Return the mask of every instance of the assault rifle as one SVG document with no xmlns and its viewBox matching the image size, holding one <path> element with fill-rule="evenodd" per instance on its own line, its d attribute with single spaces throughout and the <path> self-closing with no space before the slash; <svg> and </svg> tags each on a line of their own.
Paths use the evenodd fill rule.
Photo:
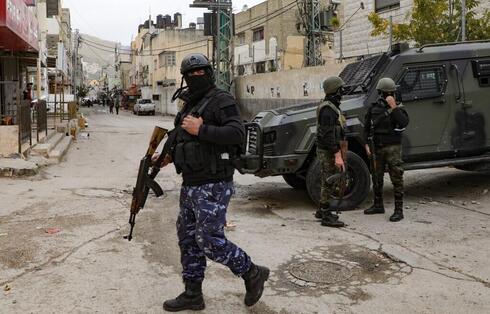
<svg viewBox="0 0 490 314">
<path fill-rule="evenodd" d="M 370 159 L 370 166 L 373 180 L 373 191 L 377 191 L 377 178 L 376 165 L 377 161 L 376 150 L 374 139 L 375 122 L 371 118 L 370 133 L 367 139 L 370 152 L 369 161 Z"/>
<path fill-rule="evenodd" d="M 343 200 L 345 192 L 347 188 L 347 163 L 348 141 L 340 141 L 340 150 L 344 164 L 344 170 L 331 176 L 327 178 L 327 183 L 331 184 L 337 181 L 338 191 L 338 197 L 339 199 L 336 208 L 338 214 L 339 212 L 340 206 Z"/>
<path fill-rule="evenodd" d="M 148 195 L 151 189 L 157 197 L 163 196 L 164 192 L 155 180 L 155 178 L 160 171 L 160 164 L 164 161 L 165 157 L 170 151 L 175 140 L 175 132 L 164 129 L 156 126 L 151 137 L 149 147 L 144 157 L 141 159 L 139 169 L 136 185 L 133 190 L 132 195 L 132 200 L 130 210 L 130 216 L 129 220 L 130 228 L 130 234 L 124 237 L 124 239 L 132 240 L 132 235 L 135 224 L 135 219 L 140 210 L 144 208 Z M 152 157 L 161 142 L 167 134 L 168 138 L 158 159 L 153 164 Z"/>
</svg>

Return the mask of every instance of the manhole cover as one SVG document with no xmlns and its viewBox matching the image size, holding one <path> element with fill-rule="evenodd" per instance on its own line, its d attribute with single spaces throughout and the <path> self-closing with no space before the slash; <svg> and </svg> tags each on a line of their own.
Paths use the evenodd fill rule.
<svg viewBox="0 0 490 314">
<path fill-rule="evenodd" d="M 308 261 L 306 262 L 298 263 L 291 266 L 289 271 L 292 276 L 298 279 L 308 282 L 323 284 L 331 284 L 343 281 L 349 279 L 353 275 L 350 269 L 342 265 L 333 262 L 325 261 Z"/>
</svg>

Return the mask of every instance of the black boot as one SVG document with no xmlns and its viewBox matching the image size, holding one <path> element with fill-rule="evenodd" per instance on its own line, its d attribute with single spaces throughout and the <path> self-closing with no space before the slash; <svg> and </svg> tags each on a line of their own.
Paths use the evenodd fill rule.
<svg viewBox="0 0 490 314">
<path fill-rule="evenodd" d="M 403 219 L 404 219 L 403 210 L 403 196 L 395 196 L 395 207 L 394 214 L 390 216 L 389 220 L 392 222 L 397 222 Z"/>
<path fill-rule="evenodd" d="M 185 291 L 178 296 L 174 299 L 168 300 L 163 303 L 163 307 L 165 311 L 176 312 L 186 310 L 203 310 L 205 307 L 202 291 L 202 282 L 185 281 Z"/>
<path fill-rule="evenodd" d="M 383 201 L 382 197 L 378 196 L 375 196 L 374 200 L 374 204 L 369 208 L 363 211 L 365 215 L 381 214 L 385 213 L 384 204 L 383 206 Z"/>
<path fill-rule="evenodd" d="M 318 219 L 322 219 L 325 212 L 329 211 L 329 205 L 327 204 L 320 204 L 320 208 L 315 212 L 315 218 Z M 332 215 L 336 217 L 338 220 L 338 215 L 332 213 Z"/>
<path fill-rule="evenodd" d="M 323 226 L 334 227 L 338 228 L 339 227 L 344 227 L 345 225 L 345 223 L 339 220 L 339 217 L 331 212 L 332 211 L 327 211 L 323 213 L 323 216 L 321 224 Z"/>
<path fill-rule="evenodd" d="M 264 288 L 264 283 L 268 280 L 270 272 L 268 268 L 262 266 L 258 266 L 252 263 L 249 271 L 241 276 L 244 280 L 246 289 L 246 294 L 244 300 L 245 306 L 251 306 L 258 302 L 262 295 Z"/>
</svg>

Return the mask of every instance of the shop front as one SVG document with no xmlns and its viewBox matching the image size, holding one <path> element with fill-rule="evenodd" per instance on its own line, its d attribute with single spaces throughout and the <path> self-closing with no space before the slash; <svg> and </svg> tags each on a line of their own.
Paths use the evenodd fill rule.
<svg viewBox="0 0 490 314">
<path fill-rule="evenodd" d="M 32 120 L 34 103 L 32 103 L 33 96 L 32 91 L 33 82 L 29 80 L 28 67 L 37 65 L 38 51 L 38 24 L 34 13 L 29 9 L 24 0 L 0 0 L 0 158 L 26 152 L 32 144 Z"/>
</svg>

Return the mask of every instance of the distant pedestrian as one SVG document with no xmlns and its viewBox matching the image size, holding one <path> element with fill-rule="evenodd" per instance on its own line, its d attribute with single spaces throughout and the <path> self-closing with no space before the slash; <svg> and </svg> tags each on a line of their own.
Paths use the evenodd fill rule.
<svg viewBox="0 0 490 314">
<path fill-rule="evenodd" d="M 110 114 L 113 114 L 114 112 L 114 103 L 112 99 L 110 97 L 108 100 L 110 112 Z"/>
<path fill-rule="evenodd" d="M 116 96 L 115 99 L 115 105 L 116 113 L 118 116 L 119 112 L 120 104 L 119 96 Z"/>
</svg>

